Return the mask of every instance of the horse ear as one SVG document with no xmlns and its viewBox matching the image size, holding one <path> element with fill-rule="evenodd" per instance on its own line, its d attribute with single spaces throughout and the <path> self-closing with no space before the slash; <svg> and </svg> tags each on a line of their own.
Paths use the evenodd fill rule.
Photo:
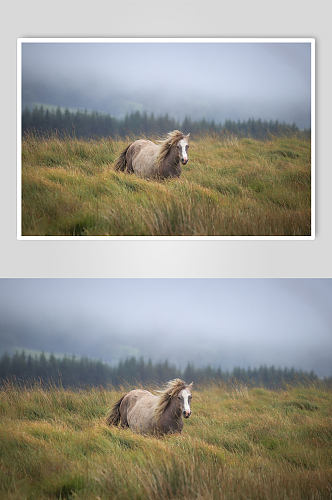
<svg viewBox="0 0 332 500">
<path fill-rule="evenodd" d="M 189 138 L 190 134 L 189 132 L 186 137 Z"/>
<path fill-rule="evenodd" d="M 189 385 L 189 387 L 192 387 L 194 385 L 193 380 Z"/>
</svg>

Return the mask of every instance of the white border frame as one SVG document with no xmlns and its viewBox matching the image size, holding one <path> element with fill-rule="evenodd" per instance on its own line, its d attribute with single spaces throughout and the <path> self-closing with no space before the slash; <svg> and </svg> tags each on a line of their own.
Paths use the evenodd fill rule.
<svg viewBox="0 0 332 500">
<path fill-rule="evenodd" d="M 117 37 L 107 38 L 73 38 L 17 38 L 17 45 L 17 240 L 76 240 L 80 241 L 91 240 L 187 240 L 315 240 L 315 119 L 315 38 L 221 38 L 209 37 L 199 38 L 195 37 L 177 38 L 159 38 L 153 37 L 135 38 Z M 305 236 L 22 236 L 22 143 L 21 139 L 22 131 L 21 115 L 22 111 L 22 43 L 148 43 L 310 43 L 311 47 L 311 236 Z"/>
</svg>

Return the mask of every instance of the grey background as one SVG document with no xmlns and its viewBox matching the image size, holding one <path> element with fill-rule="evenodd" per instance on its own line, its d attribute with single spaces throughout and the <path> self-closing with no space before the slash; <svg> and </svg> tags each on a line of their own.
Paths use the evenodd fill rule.
<svg viewBox="0 0 332 500">
<path fill-rule="evenodd" d="M 259 0 L 224 2 L 209 0 L 189 0 L 158 2 L 154 0 L 129 0 L 115 1 L 97 0 L 90 2 L 59 0 L 55 3 L 36 0 L 26 2 L 15 0 L 7 5 L 2 17 L 0 53 L 2 66 L 0 135 L 1 143 L 0 205 L 1 246 L 0 277 L 233 277 L 332 277 L 331 249 L 332 245 L 331 202 L 332 169 L 330 156 L 331 73 L 330 57 L 332 35 L 330 27 L 331 9 L 327 2 L 289 1 L 268 2 Z M 28 37 L 69 36 L 212 36 L 235 37 L 315 37 L 316 43 L 316 241 L 310 241 L 109 241 L 16 241 L 16 38 Z"/>
</svg>

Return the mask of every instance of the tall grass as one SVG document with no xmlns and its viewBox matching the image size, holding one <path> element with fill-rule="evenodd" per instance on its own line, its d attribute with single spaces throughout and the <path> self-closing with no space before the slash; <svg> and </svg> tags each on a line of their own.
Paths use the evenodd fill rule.
<svg viewBox="0 0 332 500">
<path fill-rule="evenodd" d="M 271 391 L 263 389 L 232 388 L 215 385 L 193 391 L 192 418 L 185 422 L 182 435 L 167 436 L 162 438 L 146 437 L 132 433 L 129 429 L 111 428 L 105 425 L 105 416 L 108 408 L 123 393 L 112 390 L 93 390 L 76 392 L 60 389 L 43 390 L 38 387 L 22 390 L 9 386 L 0 392 L 0 497 L 12 499 L 34 499 L 69 498 L 92 499 L 283 499 L 322 499 L 331 497 L 332 441 L 331 409 L 332 405 L 332 393 L 323 387 L 290 388 L 286 391 Z"/>
<path fill-rule="evenodd" d="M 179 179 L 171 179 L 158 182 L 141 179 L 133 175 L 114 171 L 114 161 L 130 141 L 106 139 L 95 141 L 56 138 L 42 139 L 27 135 L 22 142 L 22 235 L 77 235 L 81 236 L 102 235 L 227 235 L 310 235 L 310 186 L 311 182 L 310 151 L 310 141 L 296 136 L 275 138 L 265 142 L 251 139 L 224 139 L 216 137 L 202 137 L 191 141 L 189 162 Z"/>
</svg>

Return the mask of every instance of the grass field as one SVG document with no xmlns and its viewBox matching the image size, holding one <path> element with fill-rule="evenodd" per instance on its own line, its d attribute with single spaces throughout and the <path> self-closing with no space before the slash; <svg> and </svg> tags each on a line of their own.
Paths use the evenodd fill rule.
<svg viewBox="0 0 332 500">
<path fill-rule="evenodd" d="M 216 137 L 197 138 L 191 141 L 188 165 L 184 167 L 180 178 L 157 182 L 140 179 L 134 175 L 115 172 L 113 166 L 117 157 L 130 141 L 112 140 L 87 141 L 71 139 L 63 140 L 53 138 L 41 140 L 29 135 L 22 142 L 22 235 L 73 235 L 77 236 L 108 235 L 168 235 L 172 236 L 183 235 L 239 236 L 254 235 L 310 235 L 310 193 L 311 189 L 310 140 L 298 137 L 278 138 L 263 142 L 251 139 L 224 139 Z"/>
<path fill-rule="evenodd" d="M 39 388 L 21 391 L 9 386 L 0 392 L 0 497 L 8 499 L 51 499 L 55 498 L 104 499 L 282 499 L 329 499 L 332 494 L 332 425 L 331 421 L 332 393 L 326 389 L 312 387 L 273 392 L 259 388 L 253 389 L 210 386 L 193 392 L 192 417 L 184 423 L 183 435 L 166 436 L 162 438 L 146 437 L 134 434 L 128 429 L 110 428 L 105 425 L 105 415 L 109 407 L 122 393 L 114 391 L 98 390 L 75 392 L 56 389 L 45 391 Z"/>
</svg>

